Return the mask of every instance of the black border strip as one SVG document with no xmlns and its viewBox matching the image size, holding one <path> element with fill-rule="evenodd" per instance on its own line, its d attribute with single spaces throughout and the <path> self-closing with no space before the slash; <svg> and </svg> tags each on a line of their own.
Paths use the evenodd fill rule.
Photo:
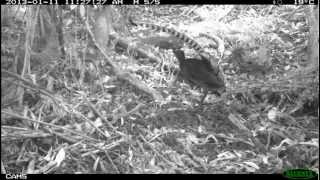
<svg viewBox="0 0 320 180">
<path fill-rule="evenodd" d="M 1 1 L 1 5 L 45 5 L 93 5 L 123 5 L 168 5 L 172 4 L 173 5 L 177 4 L 194 5 L 209 4 L 224 5 L 228 4 L 259 5 L 308 5 L 312 4 L 317 5 L 319 0 L 197 0 L 193 1 L 183 0 L 5 0 Z"/>
<path fill-rule="evenodd" d="M 129 178 L 135 177 L 135 176 L 141 180 L 143 179 L 158 178 L 162 179 L 166 178 L 175 178 L 173 179 L 181 178 L 185 179 L 189 177 L 192 179 L 197 178 L 202 180 L 211 179 L 209 180 L 216 179 L 224 179 L 228 178 L 235 179 L 242 179 L 242 178 L 250 180 L 251 179 L 255 180 L 257 179 L 261 180 L 266 179 L 271 180 L 269 179 L 276 180 L 280 179 L 283 180 L 287 180 L 289 179 L 280 174 L 162 174 L 154 175 L 138 174 L 132 175 L 134 174 L 47 174 L 49 175 L 39 174 L 35 175 L 29 174 L 25 176 L 27 178 L 12 178 L 11 176 L 7 176 L 3 174 L 1 174 L 2 178 L 0 179 L 27 179 L 25 180 L 32 179 L 39 179 L 43 180 L 44 179 L 49 180 L 50 178 L 55 179 L 69 179 L 73 178 L 80 179 L 78 178 L 93 179 L 99 179 L 116 178 L 120 178 L 121 176 Z M 316 177 L 312 178 L 308 180 L 314 180 L 318 178 Z"/>
</svg>

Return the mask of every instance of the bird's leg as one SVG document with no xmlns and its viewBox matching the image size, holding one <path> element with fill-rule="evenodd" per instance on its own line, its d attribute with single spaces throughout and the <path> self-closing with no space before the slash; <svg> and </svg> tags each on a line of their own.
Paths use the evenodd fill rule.
<svg viewBox="0 0 320 180">
<path fill-rule="evenodd" d="M 208 89 L 206 88 L 204 88 L 204 95 L 201 99 L 200 104 L 202 105 L 204 100 L 205 100 L 206 97 L 208 93 Z"/>
</svg>

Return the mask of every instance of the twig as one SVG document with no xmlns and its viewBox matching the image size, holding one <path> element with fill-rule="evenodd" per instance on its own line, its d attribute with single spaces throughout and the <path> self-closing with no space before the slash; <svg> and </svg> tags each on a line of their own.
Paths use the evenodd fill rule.
<svg viewBox="0 0 320 180">
<path fill-rule="evenodd" d="M 16 84 L 14 85 L 20 86 L 31 89 L 32 90 L 37 91 L 42 94 L 51 98 L 56 105 L 58 106 L 58 100 L 51 94 L 55 94 L 53 93 L 40 87 L 39 86 L 32 83 L 28 81 L 22 77 L 21 78 L 18 74 L 7 71 L 8 70 L 1 69 L 1 74 L 4 73 L 5 73 L 14 78 L 18 80 L 24 82 L 22 83 L 26 84 L 26 85 L 24 85 L 17 83 L 11 81 L 11 83 Z M 10 81 L 10 80 L 3 78 L 3 80 Z M 27 85 L 28 85 L 29 86 L 25 86 Z"/>
<path fill-rule="evenodd" d="M 121 79 L 125 80 L 139 89 L 149 94 L 157 101 L 163 101 L 163 98 L 160 93 L 149 87 L 145 84 L 143 83 L 139 80 L 133 77 L 127 72 L 122 69 L 121 69 L 114 64 L 113 62 L 108 59 L 108 55 L 104 52 L 104 48 L 103 48 L 99 45 L 95 39 L 95 37 L 93 34 L 93 33 L 90 28 L 88 21 L 86 21 L 86 23 L 87 29 L 94 43 L 104 57 L 105 61 L 111 66 L 114 73 Z"/>
<path fill-rule="evenodd" d="M 16 118 L 23 120 L 34 122 L 45 125 L 57 128 L 64 130 L 73 134 L 76 134 L 88 140 L 96 142 L 100 142 L 98 140 L 94 139 L 83 134 L 83 133 L 72 130 L 71 130 L 67 128 L 52 124 L 36 120 L 35 120 L 25 117 L 9 112 L 5 110 L 3 110 L 0 112 Z"/>
<path fill-rule="evenodd" d="M 113 162 L 113 161 L 110 156 L 107 150 L 104 150 L 105 153 L 108 159 L 113 167 L 117 172 L 119 175 L 120 173 L 120 172 L 118 168 L 117 168 Z"/>
<path fill-rule="evenodd" d="M 114 124 L 119 118 L 123 118 L 128 116 L 133 113 L 137 111 L 141 108 L 145 106 L 145 105 L 141 103 L 139 104 L 128 112 L 126 112 L 122 114 L 118 114 L 113 116 L 113 120 L 112 120 L 111 124 Z"/>
<path fill-rule="evenodd" d="M 89 100 L 85 97 L 84 96 L 84 100 L 85 100 L 87 104 L 93 112 L 97 115 L 106 123 L 107 123 L 107 125 L 115 131 L 116 131 L 115 127 L 113 127 L 112 123 L 111 123 L 105 118 L 100 113 Z"/>
</svg>

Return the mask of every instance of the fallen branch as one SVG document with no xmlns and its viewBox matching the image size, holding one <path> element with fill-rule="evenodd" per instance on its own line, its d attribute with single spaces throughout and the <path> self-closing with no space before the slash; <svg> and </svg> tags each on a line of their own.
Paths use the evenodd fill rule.
<svg viewBox="0 0 320 180">
<path fill-rule="evenodd" d="M 99 50 L 103 55 L 105 59 L 106 62 L 111 66 L 114 73 L 118 78 L 124 80 L 128 82 L 132 85 L 136 87 L 142 91 L 145 92 L 150 95 L 157 101 L 163 101 L 163 98 L 160 93 L 149 87 L 144 83 L 137 79 L 131 76 L 130 73 L 129 73 L 122 69 L 117 66 L 113 62 L 108 59 L 108 55 L 105 53 L 104 48 L 101 47 L 97 42 L 94 35 L 90 28 L 88 21 L 86 21 L 86 23 L 87 29 L 94 43 Z"/>
</svg>

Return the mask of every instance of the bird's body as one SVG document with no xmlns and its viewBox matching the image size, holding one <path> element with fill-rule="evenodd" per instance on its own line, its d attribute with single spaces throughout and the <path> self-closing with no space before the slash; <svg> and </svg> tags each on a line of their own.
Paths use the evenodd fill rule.
<svg viewBox="0 0 320 180">
<path fill-rule="evenodd" d="M 157 45 L 163 49 L 172 49 L 176 57 L 179 61 L 180 70 L 179 75 L 183 79 L 192 86 L 203 88 L 205 93 L 201 100 L 201 104 L 206 96 L 209 90 L 216 94 L 220 95 L 221 91 L 225 91 L 225 84 L 223 78 L 219 72 L 219 68 L 214 65 L 211 58 L 197 42 L 185 34 L 179 32 L 172 28 L 163 27 L 158 25 L 145 23 L 141 22 L 134 22 L 132 18 L 129 18 L 129 22 L 133 25 L 137 26 L 138 25 L 147 27 L 157 31 L 165 32 L 171 35 L 187 44 L 188 46 L 197 51 L 201 58 L 185 58 L 184 52 L 180 48 L 182 47 L 177 46 L 178 43 L 174 43 L 170 41 L 166 42 L 157 41 L 151 44 Z"/>
<path fill-rule="evenodd" d="M 201 102 L 202 103 L 208 92 L 208 91 L 212 91 L 214 93 L 220 96 L 220 92 L 225 90 L 225 85 L 224 81 L 219 72 L 219 68 L 218 70 L 217 67 L 212 67 L 211 63 L 205 60 L 198 59 L 192 58 L 188 58 L 186 59 L 183 51 L 179 49 L 180 50 L 175 50 L 173 51 L 175 55 L 179 62 L 180 72 L 179 71 L 179 76 L 183 78 L 186 82 L 192 86 L 203 88 L 205 92 L 204 97 L 202 97 Z"/>
</svg>

